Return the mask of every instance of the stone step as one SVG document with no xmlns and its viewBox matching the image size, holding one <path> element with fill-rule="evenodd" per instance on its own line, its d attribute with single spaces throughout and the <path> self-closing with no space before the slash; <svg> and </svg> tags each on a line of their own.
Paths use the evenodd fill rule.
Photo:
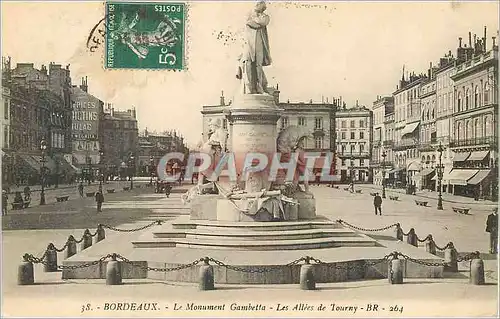
<svg viewBox="0 0 500 319">
<path fill-rule="evenodd" d="M 281 222 L 224 222 L 218 221 L 196 220 L 186 220 L 184 221 L 181 220 L 172 222 L 172 227 L 175 229 L 212 229 L 216 228 L 221 229 L 245 229 L 253 231 L 264 231 L 296 230 L 318 228 L 340 228 L 342 226 L 335 222 L 324 220 L 316 220 Z"/>
<path fill-rule="evenodd" d="M 359 235 L 348 229 L 311 229 L 293 230 L 271 231 L 255 231 L 243 229 L 201 229 L 183 230 L 173 229 L 171 230 L 162 230 L 153 232 L 153 236 L 156 238 L 187 238 L 201 240 L 208 240 L 212 239 L 225 240 L 275 240 L 286 239 L 286 240 L 319 238 L 332 237 L 356 237 Z"/>
<path fill-rule="evenodd" d="M 284 240 L 257 240 L 253 241 L 245 240 L 200 240 L 188 238 L 155 238 L 150 240 L 132 241 L 134 248 L 162 248 L 175 247 L 213 249 L 240 250 L 256 250 L 260 251 L 267 250 L 285 250 L 312 249 L 336 247 L 373 247 L 377 246 L 377 242 L 366 236 L 361 236 L 355 237 L 340 237 L 320 238 L 306 239 Z"/>
</svg>

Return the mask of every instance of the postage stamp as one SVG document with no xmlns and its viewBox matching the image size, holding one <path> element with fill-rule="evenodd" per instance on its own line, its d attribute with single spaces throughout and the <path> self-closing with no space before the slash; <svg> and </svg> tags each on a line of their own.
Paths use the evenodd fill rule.
<svg viewBox="0 0 500 319">
<path fill-rule="evenodd" d="M 106 2 L 106 9 L 105 23 L 107 31 L 105 38 L 105 59 L 104 64 L 106 69 L 160 69 L 183 70 L 185 66 L 185 27 L 186 7 L 185 3 L 163 2 L 122 2 Z"/>
</svg>

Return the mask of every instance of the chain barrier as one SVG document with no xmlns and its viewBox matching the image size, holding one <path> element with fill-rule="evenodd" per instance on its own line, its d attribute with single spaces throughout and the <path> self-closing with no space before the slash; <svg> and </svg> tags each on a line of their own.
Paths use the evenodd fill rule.
<svg viewBox="0 0 500 319">
<path fill-rule="evenodd" d="M 208 260 L 211 261 L 217 265 L 225 268 L 230 270 L 248 273 L 266 273 L 274 271 L 281 268 L 283 266 L 271 266 L 261 267 L 247 268 L 235 266 L 228 265 L 223 262 L 210 257 L 208 257 Z M 302 257 L 287 264 L 284 266 L 292 266 L 297 264 L 302 261 L 305 261 L 313 258 L 309 257 Z"/>
<path fill-rule="evenodd" d="M 63 247 L 58 249 L 58 247 L 57 249 L 53 243 L 50 243 L 49 246 L 50 248 L 47 249 L 52 249 L 58 252 L 62 252 L 68 247 L 69 243 L 69 241 L 67 241 Z"/>
<path fill-rule="evenodd" d="M 473 259 L 478 258 L 480 257 L 480 253 L 477 251 L 475 252 L 474 252 L 467 254 L 466 255 L 457 257 L 457 262 L 469 261 Z"/>
<path fill-rule="evenodd" d="M 448 264 L 444 262 L 428 262 L 412 258 L 407 255 L 397 252 L 397 256 L 400 256 L 409 261 L 415 263 L 420 264 L 426 266 L 432 267 L 445 266 Z"/>
<path fill-rule="evenodd" d="M 437 250 L 443 251 L 451 247 L 453 247 L 453 246 L 452 242 L 450 242 L 443 247 L 439 247 L 433 240 L 435 246 Z"/>
<path fill-rule="evenodd" d="M 432 239 L 432 234 L 431 236 L 430 234 L 425 237 L 426 238 L 421 239 L 417 236 L 419 235 L 416 235 L 417 241 L 420 242 L 426 242 L 428 240 Z"/>
<path fill-rule="evenodd" d="M 385 227 L 379 228 L 370 229 L 366 228 L 358 227 L 339 219 L 339 220 L 336 221 L 351 228 L 362 231 L 375 232 L 380 231 L 384 231 L 396 226 L 398 226 L 398 223 L 393 224 Z"/>
<path fill-rule="evenodd" d="M 144 269 L 149 271 L 162 272 L 168 272 L 180 270 L 193 267 L 203 261 L 205 259 L 199 259 L 192 262 L 188 264 L 184 264 L 176 267 L 165 268 L 161 268 L 145 266 L 141 266 L 133 263 L 133 262 L 126 258 L 118 254 L 115 255 L 116 259 L 120 260 L 136 268 Z"/>
<path fill-rule="evenodd" d="M 133 232 L 143 230 L 151 227 L 155 225 L 160 225 L 164 222 L 162 220 L 158 220 L 144 226 L 132 229 L 121 229 L 105 224 L 99 224 L 104 228 L 106 228 L 114 231 L 121 232 Z"/>
</svg>

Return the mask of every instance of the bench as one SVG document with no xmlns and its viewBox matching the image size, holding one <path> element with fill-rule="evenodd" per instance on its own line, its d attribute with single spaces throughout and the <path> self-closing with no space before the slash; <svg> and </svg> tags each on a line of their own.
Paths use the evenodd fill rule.
<svg viewBox="0 0 500 319">
<path fill-rule="evenodd" d="M 115 189 L 107 189 L 107 193 L 114 193 L 115 191 Z"/>
<path fill-rule="evenodd" d="M 95 192 L 87 192 L 86 195 L 88 197 L 94 197 L 95 196 Z"/>
<path fill-rule="evenodd" d="M 359 194 L 363 193 L 362 192 L 362 190 L 356 190 L 355 192 Z"/>
<path fill-rule="evenodd" d="M 123 187 L 124 192 L 125 191 L 129 191 L 130 189 L 130 187 Z"/>
<path fill-rule="evenodd" d="M 419 206 L 423 206 L 427 207 L 428 202 L 426 201 L 421 201 L 415 200 L 416 205 Z"/>
<path fill-rule="evenodd" d="M 12 209 L 15 210 L 20 210 L 24 208 L 25 208 L 25 203 L 23 202 L 15 202 L 13 203 L 12 204 Z M 29 205 L 29 202 L 26 203 Z"/>
<path fill-rule="evenodd" d="M 59 202 L 63 202 L 68 201 L 69 197 L 70 196 L 58 196 L 57 198 L 56 196 L 56 201 Z"/>
<path fill-rule="evenodd" d="M 458 213 L 468 215 L 470 210 L 470 208 L 460 207 L 452 207 L 453 211 L 456 213 Z"/>
<path fill-rule="evenodd" d="M 398 201 L 398 198 L 400 197 L 396 196 L 389 196 L 389 199 L 394 201 Z"/>
</svg>

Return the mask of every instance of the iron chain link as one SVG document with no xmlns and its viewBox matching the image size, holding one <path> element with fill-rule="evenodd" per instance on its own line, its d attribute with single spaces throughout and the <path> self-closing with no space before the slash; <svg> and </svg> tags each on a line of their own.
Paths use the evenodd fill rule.
<svg viewBox="0 0 500 319">
<path fill-rule="evenodd" d="M 143 230 L 151 227 L 155 225 L 160 225 L 164 222 L 162 220 L 158 220 L 146 225 L 144 225 L 144 226 L 132 229 L 120 229 L 109 225 L 103 224 L 99 224 L 104 228 L 106 228 L 114 231 L 121 232 L 133 232 Z"/>
<path fill-rule="evenodd" d="M 427 240 L 432 238 L 432 234 L 431 236 L 430 234 L 425 237 L 426 238 L 420 239 L 417 235 L 416 238 L 417 236 L 417 241 L 420 242 L 426 242 Z"/>
<path fill-rule="evenodd" d="M 133 263 L 133 262 L 126 258 L 118 254 L 116 254 L 116 259 L 120 260 L 136 268 L 144 269 L 149 271 L 162 272 L 169 272 L 181 270 L 185 269 L 190 268 L 200 263 L 204 259 L 198 259 L 188 264 L 184 264 L 179 266 L 167 268 L 162 268 L 145 266 L 141 266 Z"/>
<path fill-rule="evenodd" d="M 425 261 L 412 258 L 406 255 L 401 253 L 396 253 L 399 255 L 397 256 L 401 256 L 405 259 L 410 261 L 411 262 L 419 264 L 426 266 L 435 267 L 441 266 L 445 266 L 448 264 L 444 262 L 427 262 Z"/>
<path fill-rule="evenodd" d="M 398 223 L 397 223 L 380 228 L 376 228 L 372 229 L 355 226 L 340 219 L 336 221 L 351 228 L 362 231 L 373 232 L 384 231 L 396 226 L 398 226 Z"/>
</svg>

